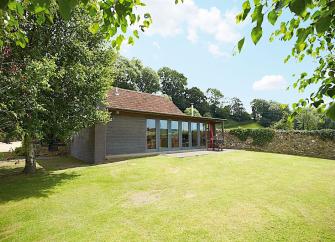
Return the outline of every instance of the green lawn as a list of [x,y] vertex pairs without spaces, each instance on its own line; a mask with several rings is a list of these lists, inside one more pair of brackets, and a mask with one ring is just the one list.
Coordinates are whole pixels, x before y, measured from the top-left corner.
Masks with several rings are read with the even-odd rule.
[[224,124],[226,129],[239,128],[250,128],[248,129],[265,128],[262,126],[258,123],[254,121],[240,122],[239,122],[232,120],[228,120],[224,122],[226,123]]
[[335,241],[335,160],[330,160],[256,152],[238,151],[187,158],[175,158],[163,156],[141,158],[94,166],[88,166],[81,162],[68,158],[40,161],[41,168],[36,176],[17,175],[10,163],[0,163],[0,240],[7,241],[126,241],[241,241]]

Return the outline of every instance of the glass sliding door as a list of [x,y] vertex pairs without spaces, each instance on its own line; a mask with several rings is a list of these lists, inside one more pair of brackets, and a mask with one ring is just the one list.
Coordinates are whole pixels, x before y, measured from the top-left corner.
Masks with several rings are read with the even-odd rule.
[[147,140],[147,149],[156,149],[156,121],[153,119],[147,119],[147,128],[146,132]]
[[166,120],[160,120],[160,147],[163,148],[168,148],[168,121]]
[[179,122],[177,121],[171,121],[171,144],[172,148],[178,148],[179,146]]
[[189,129],[188,122],[182,122],[182,147],[189,147]]
[[200,123],[200,146],[206,146],[206,139],[207,135],[206,130],[207,125],[204,123]]
[[192,143],[192,147],[197,147],[198,145],[198,129],[197,125],[198,127],[197,123],[191,123],[191,127]]

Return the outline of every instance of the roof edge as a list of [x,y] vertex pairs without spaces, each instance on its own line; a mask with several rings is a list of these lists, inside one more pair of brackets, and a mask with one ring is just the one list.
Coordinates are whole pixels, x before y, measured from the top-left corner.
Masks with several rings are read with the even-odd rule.
[[127,113],[137,114],[141,114],[148,115],[157,116],[172,117],[184,119],[195,120],[209,121],[213,122],[218,123],[226,121],[226,119],[215,118],[205,117],[201,117],[191,116],[184,114],[178,114],[164,113],[154,112],[144,111],[129,109],[114,108],[108,107],[108,110],[111,111],[119,111]]

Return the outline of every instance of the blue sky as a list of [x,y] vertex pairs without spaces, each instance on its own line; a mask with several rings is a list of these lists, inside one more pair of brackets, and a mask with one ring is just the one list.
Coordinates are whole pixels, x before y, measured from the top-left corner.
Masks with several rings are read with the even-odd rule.
[[[174,0],[143,0],[148,5],[142,11],[147,11],[151,13],[154,22],[146,33],[141,33],[140,38],[133,46],[124,45],[121,50],[121,54],[130,58],[135,57],[141,59],[145,65],[149,66],[156,70],[166,65],[184,74],[188,79],[188,87],[196,86],[205,91],[211,87],[220,89],[227,98],[238,97],[242,100],[246,108],[250,112],[250,101],[255,98],[261,98],[290,104],[308,94],[303,94],[291,89],[287,91],[286,87],[291,86],[295,79],[292,74],[298,74],[304,71],[311,71],[315,65],[311,59],[306,59],[301,63],[291,59],[286,65],[282,61],[290,51],[292,43],[277,41],[270,43],[268,40],[271,32],[274,28],[268,24],[264,25],[263,37],[256,47],[250,39],[250,31],[252,27],[250,21],[241,25],[236,25],[234,16],[240,10],[242,1],[234,0],[209,0],[205,1],[195,0],[185,0],[183,4],[174,5]],[[242,53],[233,56],[233,49],[239,39],[246,35],[246,40]]]

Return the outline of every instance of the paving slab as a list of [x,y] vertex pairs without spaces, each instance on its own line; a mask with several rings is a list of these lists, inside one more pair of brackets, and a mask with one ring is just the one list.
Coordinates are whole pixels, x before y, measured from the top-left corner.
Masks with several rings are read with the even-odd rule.
[[236,150],[229,149],[225,149],[221,151],[212,151],[208,150],[204,151],[192,151],[182,152],[174,153],[162,154],[165,156],[179,158],[191,157],[198,156],[208,155],[211,154],[226,153],[231,152]]

